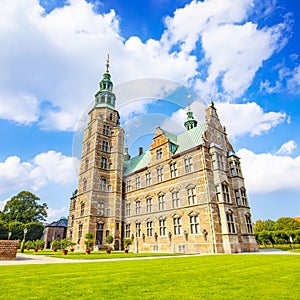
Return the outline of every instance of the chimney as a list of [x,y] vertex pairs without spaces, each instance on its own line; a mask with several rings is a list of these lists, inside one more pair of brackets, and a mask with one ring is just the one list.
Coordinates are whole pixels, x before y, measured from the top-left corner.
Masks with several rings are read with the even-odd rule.
[[143,154],[143,147],[139,147],[139,155]]

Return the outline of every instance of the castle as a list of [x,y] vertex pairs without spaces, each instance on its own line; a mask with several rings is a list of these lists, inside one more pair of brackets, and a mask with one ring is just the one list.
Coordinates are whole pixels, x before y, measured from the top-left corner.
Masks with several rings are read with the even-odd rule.
[[109,70],[109,61],[107,61],[106,70],[99,85],[99,90],[95,95],[94,106],[89,113],[88,123],[84,131],[78,188],[70,199],[70,208],[68,220],[68,237],[77,244],[77,250],[84,250],[84,235],[91,231],[95,236],[95,246],[106,247],[106,237],[111,234],[114,238],[113,247],[116,251],[123,249],[123,238],[133,239],[129,251],[136,252],[228,253],[249,252],[258,251],[253,229],[250,209],[243,178],[240,161],[228,140],[225,129],[221,124],[212,100],[206,111],[205,123],[199,124],[194,118],[191,110],[188,106],[184,132],[178,135],[173,134],[157,126],[150,149],[144,152],[141,147],[138,156],[131,158],[124,143],[124,131],[120,125],[120,116],[115,107],[116,100]]

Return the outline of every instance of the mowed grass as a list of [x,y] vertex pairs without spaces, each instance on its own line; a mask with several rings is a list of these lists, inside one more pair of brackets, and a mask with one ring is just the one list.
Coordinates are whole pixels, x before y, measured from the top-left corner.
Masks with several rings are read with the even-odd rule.
[[237,255],[188,256],[150,259],[146,260],[126,260],[101,262],[35,265],[0,266],[0,299],[8,299],[127,299],[261,299],[300,299],[300,255],[254,255],[244,254]]

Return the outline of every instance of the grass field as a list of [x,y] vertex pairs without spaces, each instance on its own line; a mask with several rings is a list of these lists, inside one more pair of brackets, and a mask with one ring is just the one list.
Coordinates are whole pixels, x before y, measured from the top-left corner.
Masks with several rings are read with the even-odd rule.
[[121,299],[257,299],[300,299],[300,255],[244,255],[222,255],[171,257],[164,259],[159,258],[151,260],[113,261],[104,262],[34,265],[0,266],[0,299]]

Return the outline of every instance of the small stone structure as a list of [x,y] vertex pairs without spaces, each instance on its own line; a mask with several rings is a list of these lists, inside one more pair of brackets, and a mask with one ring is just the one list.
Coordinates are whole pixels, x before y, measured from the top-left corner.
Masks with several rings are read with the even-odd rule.
[[18,240],[0,240],[0,260],[12,260],[16,259],[16,255],[18,247]]

